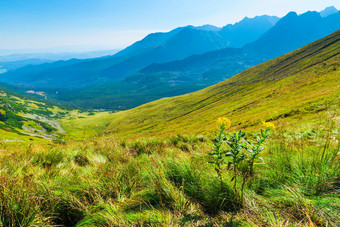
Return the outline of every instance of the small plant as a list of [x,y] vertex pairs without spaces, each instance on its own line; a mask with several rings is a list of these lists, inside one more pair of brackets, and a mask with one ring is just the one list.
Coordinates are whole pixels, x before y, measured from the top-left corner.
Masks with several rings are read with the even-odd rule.
[[[243,196],[246,183],[254,174],[254,164],[256,159],[260,159],[263,163],[264,159],[258,156],[264,148],[264,142],[269,136],[270,129],[274,127],[273,123],[268,123],[264,122],[265,130],[261,129],[259,135],[253,134],[257,142],[253,142],[245,139],[245,133],[241,131],[234,133],[229,136],[225,133],[225,129],[229,128],[231,124],[230,120],[226,118],[218,118],[218,128],[213,145],[213,152],[209,154],[213,160],[209,162],[214,165],[217,174],[221,183],[221,191],[223,184],[223,170],[227,170],[231,172],[231,180],[233,183],[233,189],[236,194],[239,195],[241,201],[243,200]],[[239,176],[243,180],[240,189],[238,187],[237,181]]]
[[217,120],[219,124],[218,131],[218,132],[215,137],[215,140],[213,146],[213,152],[209,154],[213,159],[213,161],[208,162],[212,164],[213,164],[217,173],[217,174],[220,179],[221,187],[221,191],[223,186],[222,168],[225,163],[225,160],[224,155],[226,154],[226,150],[224,150],[224,143],[223,143],[225,139],[225,129],[229,128],[231,124],[231,121],[227,118],[220,118]]
[[273,125],[266,125],[265,124],[266,128],[265,130],[261,129],[260,131],[260,135],[258,135],[254,134],[255,138],[256,138],[256,142],[254,143],[251,142],[246,140],[246,143],[250,146],[246,146],[242,147],[249,153],[246,157],[246,161],[247,161],[246,167],[243,172],[242,176],[241,197],[242,199],[245,185],[247,180],[251,178],[254,174],[254,163],[256,159],[258,159],[263,163],[265,162],[264,161],[262,157],[257,157],[264,148],[264,144],[265,140],[269,137],[269,132],[272,127],[274,127],[275,126],[271,123]]
[[241,131],[237,132],[239,133],[235,133],[229,137],[231,138],[229,139],[225,136],[225,141],[228,145],[230,147],[227,151],[225,156],[230,158],[230,161],[228,161],[228,167],[227,169],[232,171],[232,175],[233,175],[231,179],[234,183],[233,188],[236,193],[238,192],[237,187],[237,177],[239,174],[240,166],[241,162],[245,159],[245,155],[243,154],[242,153],[242,149],[245,149],[245,146],[243,138],[245,135],[245,133]]

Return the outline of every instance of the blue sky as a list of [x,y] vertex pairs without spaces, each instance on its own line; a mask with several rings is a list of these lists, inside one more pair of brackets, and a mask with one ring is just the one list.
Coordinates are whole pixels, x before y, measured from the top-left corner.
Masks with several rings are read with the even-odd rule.
[[159,31],[167,31],[179,26],[211,24],[218,26],[223,26],[229,23],[235,23],[246,16],[250,17],[266,14],[270,15],[283,16],[290,11],[301,13],[311,10],[319,11],[332,5],[340,9],[340,0],[0,0],[1,33],[0,38],[0,49],[43,49],[50,48],[61,51],[70,50],[111,49],[124,47],[142,38],[149,33]]

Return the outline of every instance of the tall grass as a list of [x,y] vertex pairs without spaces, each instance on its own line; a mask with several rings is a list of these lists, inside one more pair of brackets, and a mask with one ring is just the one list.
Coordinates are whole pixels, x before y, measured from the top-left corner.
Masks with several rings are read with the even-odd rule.
[[233,185],[229,177],[223,177],[223,189],[214,168],[208,163],[212,142],[208,137],[179,135],[168,138],[155,138],[119,141],[101,138],[85,143],[67,143],[63,145],[17,147],[0,157],[0,226],[120,226],[192,225],[197,226],[208,225],[253,226],[335,226],[339,224],[340,204],[339,190],[340,174],[339,138],[334,125],[332,129],[308,130],[300,132],[275,131],[269,142],[269,146],[263,153],[265,164],[255,165],[253,178],[247,182],[244,197],[244,203],[241,205],[232,189]]

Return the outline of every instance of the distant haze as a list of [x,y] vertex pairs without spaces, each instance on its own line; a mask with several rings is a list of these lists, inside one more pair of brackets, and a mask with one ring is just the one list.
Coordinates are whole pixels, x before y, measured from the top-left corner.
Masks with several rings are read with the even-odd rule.
[[199,26],[209,24],[219,27],[236,22],[247,16],[252,17],[265,14],[283,17],[290,11],[301,13],[311,10],[320,11],[329,6],[333,6],[340,9],[340,0],[240,0],[236,1],[228,0],[173,0],[169,1],[163,0],[83,0],[60,0],[56,1],[36,0],[11,0],[9,1],[0,1],[0,13],[2,22],[0,26],[1,31],[0,42],[0,50],[11,49],[11,53],[44,52],[58,52],[106,50],[125,47],[153,32],[168,31],[176,27],[188,25]]

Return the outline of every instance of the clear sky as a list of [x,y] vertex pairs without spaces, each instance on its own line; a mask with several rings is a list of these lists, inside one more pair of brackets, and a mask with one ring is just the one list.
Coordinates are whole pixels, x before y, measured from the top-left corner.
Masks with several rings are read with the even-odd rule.
[[223,26],[229,23],[235,23],[246,16],[251,17],[265,14],[270,15],[283,16],[290,11],[301,13],[311,10],[319,11],[328,6],[334,6],[340,10],[340,0],[0,0],[0,16],[1,20],[0,27],[0,49],[35,49],[52,48],[56,50],[95,49],[122,48],[142,38],[149,33],[159,31],[167,31],[180,26],[210,24],[218,26]]

